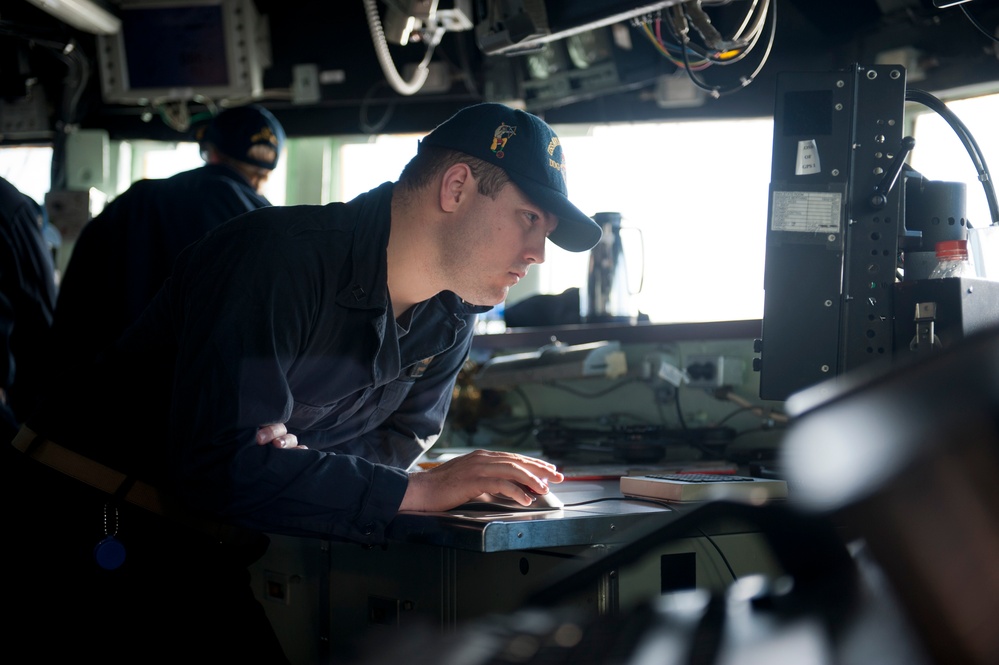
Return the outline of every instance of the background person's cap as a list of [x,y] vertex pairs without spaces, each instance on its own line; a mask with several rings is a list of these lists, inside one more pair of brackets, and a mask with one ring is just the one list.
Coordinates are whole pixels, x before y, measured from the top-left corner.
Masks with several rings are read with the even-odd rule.
[[285,141],[284,129],[270,111],[258,105],[252,104],[224,110],[209,122],[197,138],[203,149],[206,143],[211,143],[222,153],[236,160],[262,168],[273,170],[276,166]]
[[483,103],[464,108],[436,128],[420,142],[420,146],[436,146],[458,151],[502,168],[513,182],[537,205],[559,218],[559,224],[550,237],[555,244],[569,251],[578,252],[591,249],[601,238],[601,227],[568,200],[565,173],[565,161],[559,139],[550,126],[537,116],[499,103]]

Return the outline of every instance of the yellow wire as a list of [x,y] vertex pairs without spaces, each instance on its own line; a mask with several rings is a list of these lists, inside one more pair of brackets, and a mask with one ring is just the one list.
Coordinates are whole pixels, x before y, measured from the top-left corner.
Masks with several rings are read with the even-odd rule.
[[742,52],[741,49],[732,49],[727,51],[716,53],[715,56],[717,59],[726,60],[738,56]]

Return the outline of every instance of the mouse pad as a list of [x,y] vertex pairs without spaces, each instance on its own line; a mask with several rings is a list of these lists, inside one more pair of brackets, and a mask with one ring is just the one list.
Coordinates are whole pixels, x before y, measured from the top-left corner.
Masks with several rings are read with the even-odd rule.
[[457,507],[456,510],[473,510],[514,512],[519,511],[536,511],[557,510],[562,507],[562,502],[550,494],[543,496],[539,496],[535,502],[528,506],[521,505],[512,499],[501,495],[484,494]]

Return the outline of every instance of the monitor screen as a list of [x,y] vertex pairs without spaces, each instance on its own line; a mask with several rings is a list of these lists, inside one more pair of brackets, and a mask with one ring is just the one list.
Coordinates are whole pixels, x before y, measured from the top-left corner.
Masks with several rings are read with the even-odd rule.
[[262,91],[262,61],[258,25],[260,19],[251,0],[190,0],[142,1],[133,0],[122,4],[119,13],[123,27],[118,34],[100,37],[99,53],[101,68],[102,94],[106,102],[144,105],[172,101],[181,101],[204,97],[216,102],[248,101],[258,97]]

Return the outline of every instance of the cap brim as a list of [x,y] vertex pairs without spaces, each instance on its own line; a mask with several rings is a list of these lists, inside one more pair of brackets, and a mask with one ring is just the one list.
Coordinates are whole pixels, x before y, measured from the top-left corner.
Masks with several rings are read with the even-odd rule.
[[579,252],[591,250],[601,239],[602,229],[593,219],[574,206],[566,197],[548,187],[536,183],[528,179],[519,177],[514,173],[507,173],[513,182],[536,204],[559,219],[559,224],[549,237],[552,242],[562,248],[572,252]]

